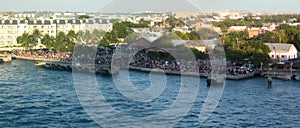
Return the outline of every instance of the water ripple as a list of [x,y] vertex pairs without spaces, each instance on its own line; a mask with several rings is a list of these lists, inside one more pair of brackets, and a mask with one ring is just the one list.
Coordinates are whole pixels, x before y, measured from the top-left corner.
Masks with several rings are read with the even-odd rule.
[[[71,72],[57,71],[43,69],[34,67],[33,62],[15,60],[10,64],[0,64],[0,127],[28,127],[32,128],[37,127],[99,127],[87,114],[80,104],[75,90],[73,86],[73,80]],[[202,123],[197,122],[200,115],[200,109],[204,103],[208,90],[204,79],[201,79],[201,85],[198,96],[191,110],[175,127],[300,127],[300,86],[299,82],[274,80],[272,88],[268,88],[266,84],[266,79],[262,78],[253,78],[255,79],[236,81],[227,81],[223,95],[219,105],[209,118],[209,119]],[[172,75],[167,77],[168,83],[164,92],[159,97],[148,103],[141,103],[128,99],[118,92],[112,81],[111,76],[97,75],[97,81],[102,84],[99,87],[105,96],[108,103],[115,109],[128,116],[141,117],[145,117],[157,114],[169,108],[176,99],[180,85],[180,76],[176,76]],[[139,72],[131,71],[130,76],[135,87],[139,90],[144,90],[149,88],[148,74]],[[108,122],[114,122],[114,117],[105,119]],[[165,119],[166,122],[171,121],[173,116]],[[159,123],[152,127],[161,127]],[[139,123],[140,127],[143,127],[143,123]],[[155,123],[160,121],[152,120]],[[126,127],[126,124],[120,125]]]

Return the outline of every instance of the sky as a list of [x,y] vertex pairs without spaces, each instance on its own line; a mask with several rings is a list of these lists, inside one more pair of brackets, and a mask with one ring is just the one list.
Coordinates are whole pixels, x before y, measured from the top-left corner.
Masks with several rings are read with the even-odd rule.
[[300,0],[0,0],[0,12],[19,11],[60,11],[67,12],[65,11],[76,12],[95,12],[99,11],[106,12],[128,12],[135,13],[133,12],[152,11],[192,11],[196,10],[204,12],[221,11],[227,10],[234,11],[271,12],[287,12],[300,13]]

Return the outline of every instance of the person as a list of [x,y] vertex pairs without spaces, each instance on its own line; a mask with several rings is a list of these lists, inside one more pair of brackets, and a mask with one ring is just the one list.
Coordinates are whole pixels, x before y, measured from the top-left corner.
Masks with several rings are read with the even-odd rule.
[[272,83],[272,77],[270,76],[268,76],[268,84],[271,85]]

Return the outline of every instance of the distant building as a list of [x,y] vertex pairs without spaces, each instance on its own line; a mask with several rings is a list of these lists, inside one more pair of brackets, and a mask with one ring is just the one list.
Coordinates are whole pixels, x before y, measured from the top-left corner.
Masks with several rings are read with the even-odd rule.
[[247,29],[247,26],[231,26],[230,28],[229,26],[228,32],[234,32],[243,31]]
[[24,33],[31,33],[36,29],[40,31],[42,35],[48,34],[49,35],[55,37],[59,32],[63,32],[66,33],[71,30],[76,31],[74,32],[85,31],[87,30],[92,31],[93,29],[97,29],[105,31],[111,31],[113,27],[113,23],[109,20],[93,19],[79,20],[71,19],[65,20],[59,19],[61,20],[54,19],[56,20],[0,20],[0,47],[7,46],[16,46],[17,44],[17,37],[22,35]]
[[263,29],[259,28],[254,28],[256,27],[250,28],[249,28],[246,26],[231,26],[230,28],[229,26],[228,32],[236,32],[247,31],[249,35],[248,38],[252,38],[261,34],[263,34]]
[[176,31],[178,31],[184,33],[190,33],[191,32],[191,28],[189,28],[189,27],[185,25],[186,26],[182,26],[173,28],[174,33]]
[[248,30],[249,38],[252,38],[259,35],[263,34],[263,33],[262,29],[258,28],[249,28]]
[[199,31],[201,29],[203,22],[204,21],[200,18],[197,18],[196,21],[196,31]]
[[276,30],[276,28],[278,25],[270,23],[264,23],[262,29],[262,30],[266,31],[275,32]]
[[292,44],[273,43],[265,43],[265,45],[267,45],[271,51],[269,54],[270,57],[274,60],[285,61],[291,59],[298,58],[298,51],[294,45]]

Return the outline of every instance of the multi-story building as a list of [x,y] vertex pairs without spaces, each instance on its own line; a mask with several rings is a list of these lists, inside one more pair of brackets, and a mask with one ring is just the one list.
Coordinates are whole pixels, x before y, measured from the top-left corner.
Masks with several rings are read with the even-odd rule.
[[2,22],[6,25],[0,25],[0,30],[1,28],[0,35],[0,46],[9,46],[18,44],[16,42],[18,35],[18,31],[17,24],[14,20],[11,24],[11,22],[7,20],[5,21],[0,21],[0,23]]
[[24,33],[31,33],[36,29],[40,31],[43,35],[47,34],[54,37],[60,32],[68,33],[68,31],[72,30],[76,32],[89,30],[92,31],[93,29],[97,29],[105,31],[111,31],[113,26],[112,22],[109,20],[94,19],[78,20],[73,19],[70,19],[66,20],[0,20],[0,47],[7,46],[13,46],[17,45],[17,37],[22,35]]

